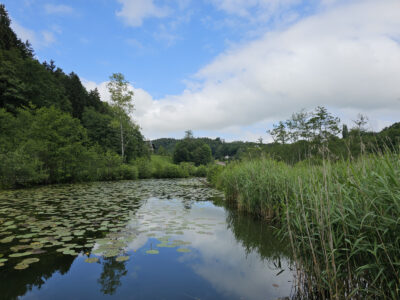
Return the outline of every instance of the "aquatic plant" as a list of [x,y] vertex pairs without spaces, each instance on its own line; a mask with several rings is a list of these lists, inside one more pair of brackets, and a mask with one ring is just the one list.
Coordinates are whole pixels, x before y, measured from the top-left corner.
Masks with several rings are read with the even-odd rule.
[[217,177],[216,185],[224,191],[228,200],[236,205],[238,209],[250,212],[276,222],[281,228],[282,235],[290,239],[294,257],[299,269],[299,292],[310,298],[332,298],[336,299],[349,298],[387,298],[398,299],[400,294],[400,156],[397,152],[363,156],[356,160],[333,163],[326,159],[321,166],[302,164],[291,166],[268,159],[260,159],[231,164]]

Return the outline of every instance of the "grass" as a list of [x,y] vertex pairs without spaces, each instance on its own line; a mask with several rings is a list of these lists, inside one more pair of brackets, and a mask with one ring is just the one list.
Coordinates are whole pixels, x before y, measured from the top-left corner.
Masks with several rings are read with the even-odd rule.
[[207,173],[208,167],[206,166],[200,166],[196,167],[193,163],[181,163],[178,165],[173,163],[171,157],[167,156],[156,155],[152,155],[150,159],[145,158],[141,158],[134,161],[133,165],[137,167],[138,171],[138,175],[140,179],[151,178],[176,178],[199,177],[205,177]]
[[267,159],[250,160],[232,164],[215,174],[211,182],[224,191],[228,200],[236,204],[238,209],[250,212],[280,224],[282,234],[291,241],[293,256],[298,268],[298,291],[301,297],[324,299],[369,298],[379,298],[398,299],[400,294],[400,156],[397,152],[359,157],[358,160],[333,163],[325,161],[319,166],[302,163],[293,166]]

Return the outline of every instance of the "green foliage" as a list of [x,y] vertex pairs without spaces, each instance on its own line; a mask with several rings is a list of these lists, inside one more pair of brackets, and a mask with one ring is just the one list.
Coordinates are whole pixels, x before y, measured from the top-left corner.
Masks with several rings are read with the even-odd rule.
[[192,163],[183,162],[178,165],[172,163],[170,157],[157,155],[152,155],[150,159],[143,157],[131,162],[136,166],[139,172],[139,178],[145,179],[148,178],[185,178],[194,176],[195,177],[205,177],[207,170],[207,166],[201,166],[197,167]]
[[6,153],[8,154],[0,153],[0,188],[10,188],[16,186],[29,186],[35,184],[41,183],[47,180],[48,176],[43,169],[43,163],[36,158],[32,159],[32,157],[23,149],[21,148],[11,152]]
[[210,147],[206,144],[205,143],[199,147],[196,148],[193,152],[193,158],[195,165],[199,166],[200,165],[205,165],[211,162],[212,160],[212,155]]
[[135,180],[139,178],[139,174],[138,169],[136,166],[125,164],[123,164],[119,166],[120,179],[133,180]]
[[210,147],[205,143],[199,140],[192,137],[191,131],[186,132],[186,136],[183,140],[176,144],[175,149],[173,155],[173,159],[174,163],[178,164],[182,162],[193,162],[197,166],[202,164],[205,165],[212,161],[212,155]]
[[[192,138],[192,139],[202,143],[206,144],[210,147],[213,159],[224,160],[226,155],[231,158],[238,157],[240,153],[244,152],[250,147],[256,145],[256,143],[237,141],[233,142],[226,142],[219,138],[212,139],[208,138]],[[155,147],[156,154],[164,155],[173,155],[175,149],[177,144],[181,142],[181,140],[174,139],[170,138],[162,138],[151,141]]]
[[108,90],[111,96],[112,105],[115,115],[119,121],[120,137],[121,152],[122,160],[125,161],[126,135],[126,131],[129,127],[130,120],[129,115],[133,110],[132,97],[133,99],[133,92],[129,88],[129,82],[125,79],[123,74],[119,73],[115,73],[110,76],[110,80],[108,84],[107,83]]
[[207,175],[208,169],[205,165],[201,165],[194,169],[194,172],[189,172],[189,176],[190,175],[198,177],[206,177]]
[[11,25],[11,21],[5,8],[4,4],[0,4],[0,49],[10,50],[11,49],[15,49],[20,52],[22,56],[27,57],[33,57],[33,51],[30,46],[29,42],[24,43],[19,39],[13,31],[10,26]]
[[147,158],[143,157],[135,160],[133,163],[137,168],[138,170],[138,175],[140,179],[147,179],[152,177],[153,171],[153,167],[151,161]]
[[290,239],[296,263],[303,271],[303,276],[299,286],[300,292],[310,293],[309,297],[322,298],[345,298],[347,294],[355,298],[387,298],[398,299],[400,294],[400,286],[398,266],[400,265],[400,227],[399,223],[400,207],[400,156],[398,152],[388,152],[384,154],[364,155],[353,161],[344,160],[334,163],[325,159],[319,164],[312,164],[304,161],[293,167],[286,164],[269,159],[248,160],[228,165],[216,178],[209,179],[225,192],[227,199],[236,204],[238,208],[278,222],[281,226],[281,234]]
[[39,109],[18,109],[15,116],[0,108],[0,159],[0,178],[1,186],[5,188],[47,183],[75,182],[92,180],[104,180],[137,179],[139,172],[135,166],[121,164],[121,159],[119,155],[109,150],[105,151],[98,145],[91,146],[85,129],[76,118],[53,107],[47,108],[43,107]]
[[276,125],[274,125],[274,129],[267,131],[277,143],[285,144],[289,142],[295,142],[301,139],[318,143],[325,142],[330,138],[339,134],[341,130],[339,128],[340,119],[329,113],[325,107],[318,106],[314,111],[310,112],[301,111],[298,113],[293,114],[291,118],[285,121],[281,121]]
[[225,166],[217,165],[213,165],[209,167],[207,171],[207,180],[212,186],[216,186],[220,187],[218,180],[221,173],[225,170]]

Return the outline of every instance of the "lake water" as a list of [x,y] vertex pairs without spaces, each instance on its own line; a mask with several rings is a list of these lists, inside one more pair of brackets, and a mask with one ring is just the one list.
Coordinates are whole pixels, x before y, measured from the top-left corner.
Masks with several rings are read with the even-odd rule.
[[289,267],[289,251],[286,243],[282,243],[275,237],[274,230],[265,223],[238,213],[223,206],[223,194],[203,185],[199,179],[183,179],[179,180],[151,180],[96,183],[52,186],[21,190],[0,192],[0,299],[174,299],[276,299],[291,296],[294,274]]

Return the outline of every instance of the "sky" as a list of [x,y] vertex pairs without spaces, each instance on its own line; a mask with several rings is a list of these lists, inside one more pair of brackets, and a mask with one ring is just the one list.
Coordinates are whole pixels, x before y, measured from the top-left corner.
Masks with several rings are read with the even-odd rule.
[[79,75],[87,89],[98,88],[103,101],[110,101],[106,86],[110,74],[119,72],[124,74],[135,94],[133,120],[139,124],[146,138],[183,137],[185,130],[193,130],[195,136],[220,137],[228,141],[236,140],[255,141],[260,137],[267,141],[272,141],[266,131],[279,121],[284,120],[302,109],[311,110],[318,106],[326,106],[329,111],[351,127],[358,114],[362,113],[369,118],[369,129],[377,131],[400,120],[400,0],[139,0],[0,0],[6,6],[12,21],[12,27],[20,38],[31,42],[40,61],[54,60],[56,65],[68,73],[73,71]]

